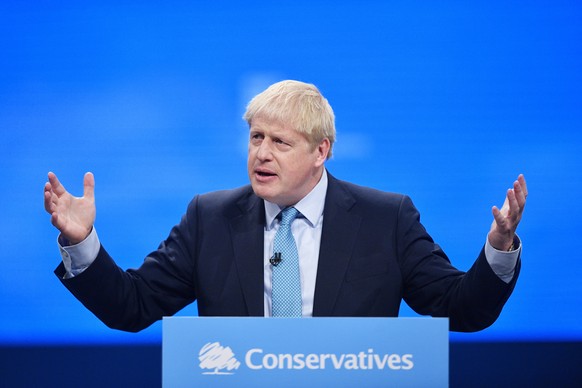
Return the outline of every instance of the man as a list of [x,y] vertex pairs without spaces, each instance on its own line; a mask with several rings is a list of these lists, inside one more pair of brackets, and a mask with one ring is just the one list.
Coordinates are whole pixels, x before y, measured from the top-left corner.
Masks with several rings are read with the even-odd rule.
[[94,178],[90,172],[84,176],[84,196],[77,199],[68,193],[53,173],[49,173],[44,193],[45,208],[60,233],[59,240],[63,261],[55,271],[63,283],[85,306],[110,327],[130,331],[137,331],[197,300],[199,315],[209,316],[397,316],[402,298],[419,314],[449,317],[451,330],[474,331],[487,327],[495,321],[514,286],[519,272],[521,244],[515,233],[526,202],[527,186],[521,174],[508,191],[503,209],[492,207],[493,222],[484,247],[472,268],[466,273],[455,269],[419,222],[419,214],[408,197],[362,187],[338,180],[326,171],[324,163],[330,157],[335,139],[334,115],[331,107],[315,86],[295,81],[283,81],[273,85],[252,99],[244,116],[250,127],[248,154],[249,186],[196,196],[189,205],[186,213],[159,248],[148,256],[139,269],[124,271],[118,268],[98,240],[95,229]]

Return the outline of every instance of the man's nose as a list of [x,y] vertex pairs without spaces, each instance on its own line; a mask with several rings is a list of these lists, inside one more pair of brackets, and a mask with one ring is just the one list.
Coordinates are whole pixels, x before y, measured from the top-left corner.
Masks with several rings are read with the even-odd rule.
[[261,142],[261,143],[258,147],[257,152],[256,150],[256,155],[258,159],[263,161],[266,160],[270,160],[272,157],[272,148],[270,142],[266,139]]

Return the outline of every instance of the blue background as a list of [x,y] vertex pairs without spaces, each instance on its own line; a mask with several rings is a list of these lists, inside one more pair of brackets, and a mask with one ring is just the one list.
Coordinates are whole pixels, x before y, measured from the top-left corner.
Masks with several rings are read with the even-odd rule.
[[[296,1],[285,4],[246,2],[101,2],[93,3],[64,2],[0,3],[0,235],[2,266],[0,273],[0,344],[80,344],[160,343],[161,323],[135,335],[109,330],[69,294],[52,273],[60,259],[56,243],[57,234],[42,206],[42,193],[47,171],[54,171],[73,194],[82,195],[82,175],[89,170],[96,174],[97,228],[101,240],[122,268],[134,267],[165,238],[195,194],[246,184],[246,125],[241,118],[248,100],[268,85],[286,78],[316,83],[335,109],[338,141],[327,169],[338,178],[388,191],[404,192],[412,197],[428,230],[460,269],[468,269],[484,243],[491,221],[491,205],[502,205],[505,192],[520,172],[525,174],[531,194],[519,232],[524,244],[522,273],[514,293],[496,324],[481,333],[450,336],[455,340],[582,340],[582,291],[579,235],[582,231],[582,206],[579,201],[582,139],[582,22],[582,6],[577,1],[517,2],[445,2],[433,3],[362,1]],[[195,305],[181,311],[181,315],[196,315]]]

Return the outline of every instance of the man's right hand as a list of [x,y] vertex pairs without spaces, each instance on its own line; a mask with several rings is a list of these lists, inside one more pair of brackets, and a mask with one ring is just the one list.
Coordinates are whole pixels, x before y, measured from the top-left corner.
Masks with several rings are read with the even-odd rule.
[[89,172],[85,174],[83,183],[84,189],[83,197],[74,197],[68,192],[60,182],[54,173],[48,172],[48,181],[44,187],[44,203],[45,209],[51,216],[51,222],[72,245],[76,244],[82,241],[90,234],[95,220],[96,210],[94,196],[94,178],[93,174]]

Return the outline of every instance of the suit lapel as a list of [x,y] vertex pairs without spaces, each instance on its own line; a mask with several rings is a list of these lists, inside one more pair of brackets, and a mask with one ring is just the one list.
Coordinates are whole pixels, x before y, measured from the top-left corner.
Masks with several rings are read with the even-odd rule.
[[324,215],[315,291],[313,312],[313,316],[328,316],[332,315],[341,285],[344,279],[361,221],[361,217],[350,210],[356,202],[354,198],[340,182],[328,174],[329,180],[324,210]]
[[263,297],[264,289],[263,262],[264,228],[265,218],[263,201],[254,195],[251,190],[248,196],[239,201],[238,205],[239,209],[238,213],[232,217],[230,223],[236,268],[241,285],[249,316],[264,316],[264,301]]

